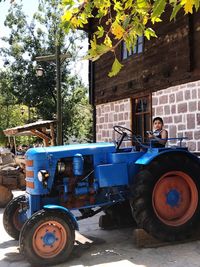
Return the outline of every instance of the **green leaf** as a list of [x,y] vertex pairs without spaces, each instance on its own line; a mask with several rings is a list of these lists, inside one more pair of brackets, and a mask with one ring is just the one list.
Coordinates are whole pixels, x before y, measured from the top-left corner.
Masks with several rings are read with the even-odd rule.
[[172,13],[170,17],[170,21],[175,18],[178,12],[181,8],[182,7],[179,3],[179,5],[175,5],[173,8],[173,9]]
[[194,0],[194,3],[196,11],[199,9],[200,1],[198,0]]
[[156,35],[154,30],[151,28],[147,28],[144,33],[145,36],[149,41],[151,37],[157,37],[157,35]]
[[100,38],[104,36],[104,28],[102,26],[98,26],[98,31],[96,31],[97,38]]
[[132,7],[133,3],[133,1],[131,0],[127,0],[125,4],[125,9],[128,9]]
[[101,55],[109,51],[110,49],[111,48],[103,44],[98,45],[96,47],[96,51],[98,55],[100,54]]
[[118,60],[116,57],[112,66],[111,72],[109,72],[108,76],[111,77],[116,76],[119,72],[123,66]]
[[153,12],[151,16],[152,23],[154,23],[156,18],[159,18],[160,16],[163,12],[165,8],[166,4],[166,0],[155,0],[153,7]]
[[125,30],[129,25],[130,21],[130,17],[128,16],[127,15],[124,21],[123,22],[123,26]]

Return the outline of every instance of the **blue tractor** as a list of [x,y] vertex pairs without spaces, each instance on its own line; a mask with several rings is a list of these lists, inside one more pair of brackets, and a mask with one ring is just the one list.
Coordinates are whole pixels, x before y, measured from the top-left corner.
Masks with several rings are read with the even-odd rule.
[[[26,154],[26,194],[13,199],[6,207],[3,218],[4,228],[11,237],[19,240],[20,250],[31,263],[39,266],[41,263],[45,265],[57,264],[61,262],[66,261],[73,249],[75,238],[75,230],[78,230],[78,220],[93,216],[102,210],[106,214],[101,216],[99,223],[102,228],[115,226],[135,224],[160,240],[167,241],[182,240],[194,234],[200,224],[200,166],[198,158],[181,145],[182,138],[179,146],[162,148],[156,147],[152,144],[143,144],[137,136],[129,129],[119,126],[114,126],[114,130],[118,132],[121,137],[117,144],[111,143],[97,143],[35,148],[29,149]],[[133,141],[134,146],[126,148],[121,147],[122,142],[128,139]],[[80,210],[80,216],[74,217],[73,210]]]

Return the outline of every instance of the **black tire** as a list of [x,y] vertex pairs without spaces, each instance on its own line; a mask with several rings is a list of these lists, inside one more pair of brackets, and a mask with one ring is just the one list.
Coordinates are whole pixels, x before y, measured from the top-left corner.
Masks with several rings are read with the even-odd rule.
[[197,230],[200,224],[200,176],[199,178],[200,168],[199,163],[183,153],[169,153],[161,156],[152,162],[141,171],[138,174],[135,178],[135,182],[132,187],[132,195],[131,204],[133,215],[138,226],[156,238],[163,241],[174,241],[183,240],[192,236]]
[[104,211],[105,213],[104,217],[100,217],[99,224],[100,227],[106,229],[110,229],[124,227],[136,226],[136,223],[132,215],[130,204],[128,200],[125,200],[125,201],[118,203],[108,208]]
[[[73,226],[71,221],[65,213],[61,211],[57,210],[40,210],[31,216],[31,218],[27,220],[22,229],[20,235],[20,239],[19,243],[21,252],[30,263],[36,266],[49,265],[57,264],[63,262],[67,260],[73,248],[75,240],[75,230]],[[47,235],[51,235],[50,241],[48,239]],[[53,243],[46,244],[51,241],[53,237]],[[46,243],[44,242],[46,237]]]
[[25,201],[25,195],[21,195],[11,200],[7,205],[4,211],[3,218],[3,222],[4,228],[9,235],[16,240],[20,239],[19,238],[20,231],[24,223],[24,221],[19,221],[20,219],[19,215],[18,217],[20,207],[20,203],[23,201]]
[[99,227],[103,229],[108,230],[114,229],[116,228],[116,224],[115,226],[114,222],[111,217],[107,214],[105,215],[101,215],[99,218]]

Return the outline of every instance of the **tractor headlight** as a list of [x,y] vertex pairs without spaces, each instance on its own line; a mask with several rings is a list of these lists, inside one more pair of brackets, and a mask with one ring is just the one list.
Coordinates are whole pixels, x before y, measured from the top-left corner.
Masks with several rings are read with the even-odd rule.
[[45,181],[49,178],[49,174],[48,171],[44,170],[40,170],[38,173],[38,179],[40,182],[44,182]]

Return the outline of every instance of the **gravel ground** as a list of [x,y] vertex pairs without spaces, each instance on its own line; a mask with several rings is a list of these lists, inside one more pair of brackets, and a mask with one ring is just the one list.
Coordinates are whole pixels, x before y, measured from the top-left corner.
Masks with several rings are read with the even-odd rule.
[[[91,218],[80,221],[80,231],[76,237],[78,241],[74,248],[72,254],[67,262],[56,266],[65,267],[74,266],[78,267],[83,266],[97,266],[116,267],[121,266],[130,267],[162,267],[200,267],[200,240],[182,244],[159,246],[155,248],[150,247],[146,248],[138,248],[134,242],[133,233],[133,229],[129,228],[123,229],[118,229],[107,231],[99,229],[98,224],[98,215]],[[2,223],[3,209],[0,209],[0,231],[1,235],[0,242],[0,267],[12,267],[14,266],[27,267],[31,265],[20,255],[18,247],[18,241],[13,240],[5,231]]]

